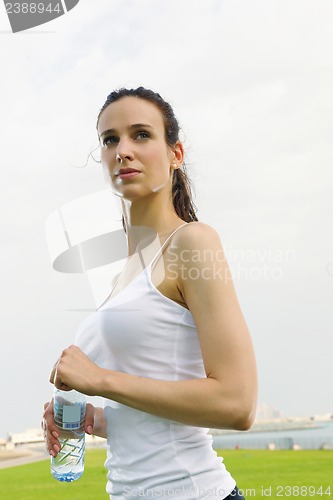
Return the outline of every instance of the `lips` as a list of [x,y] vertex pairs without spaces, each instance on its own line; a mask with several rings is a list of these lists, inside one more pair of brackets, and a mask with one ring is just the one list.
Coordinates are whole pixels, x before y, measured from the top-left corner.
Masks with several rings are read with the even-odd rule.
[[135,177],[140,173],[142,173],[138,170],[130,167],[122,167],[115,175],[117,178],[123,180],[121,181],[129,180],[133,177]]
[[137,170],[132,168],[121,168],[116,174],[116,176],[128,174],[137,172],[137,173],[141,172]]

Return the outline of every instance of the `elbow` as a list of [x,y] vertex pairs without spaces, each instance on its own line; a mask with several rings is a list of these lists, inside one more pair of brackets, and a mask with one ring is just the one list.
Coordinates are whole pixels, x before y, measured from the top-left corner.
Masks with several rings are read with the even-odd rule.
[[208,424],[209,427],[217,429],[227,429],[239,431],[248,431],[252,426],[255,420],[255,410],[252,409],[245,406],[234,405],[227,410],[225,405],[221,410],[214,413],[214,420]]
[[224,407],[224,420],[227,425],[223,428],[228,428],[232,430],[241,431],[248,431],[252,426],[255,420],[256,412],[256,401],[249,399],[244,400],[240,399],[237,400],[233,399],[232,402],[229,402],[227,414],[225,413],[226,407]]
[[239,431],[248,431],[252,426],[255,420],[256,410],[256,402],[244,402],[238,405],[235,409],[232,429]]
[[258,393],[257,384],[256,382],[246,386],[244,383],[244,387],[236,392],[237,396],[233,398],[233,403],[232,405],[234,409],[233,430],[242,431],[247,431],[251,428],[254,423],[256,417],[257,407],[257,399]]
[[252,426],[254,422],[254,418],[253,416],[248,414],[244,414],[242,417],[237,418],[234,423],[233,428],[234,430],[241,431],[248,431]]
[[244,386],[233,387],[227,391],[225,389],[216,399],[216,405],[214,414],[215,420],[214,424],[210,426],[219,429],[227,429],[239,431],[246,431],[250,430],[255,420],[257,408],[257,389],[255,385],[247,386],[244,383]]

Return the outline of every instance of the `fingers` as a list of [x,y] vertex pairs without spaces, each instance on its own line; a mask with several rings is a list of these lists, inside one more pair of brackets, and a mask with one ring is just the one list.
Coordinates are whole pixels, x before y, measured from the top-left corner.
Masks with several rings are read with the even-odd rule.
[[[52,457],[56,457],[60,450],[61,446],[59,440],[60,432],[54,421],[54,402],[52,398],[52,401],[44,404],[44,409],[43,418],[41,424],[43,431],[46,449]],[[87,402],[86,409],[86,415],[84,428],[86,433],[91,435],[93,433],[94,421],[94,415],[95,409],[93,405]]]
[[54,380],[56,375],[57,365],[58,367],[59,359],[54,365],[51,372],[49,379],[49,381],[53,384],[54,384]]
[[59,359],[56,364],[54,366],[52,370],[50,375],[49,380],[57,389],[62,389],[60,390],[68,391],[72,390],[72,387],[70,387],[64,383],[63,382],[60,377],[57,370],[59,363]]
[[52,401],[44,404],[44,408],[43,419],[41,423],[42,428],[45,442],[46,450],[55,458],[60,450],[60,446],[59,437],[60,435],[59,430],[55,424],[53,416],[53,398]]
[[51,373],[49,380],[56,388],[64,391],[68,391],[72,390],[72,388],[62,381],[61,377],[58,371],[58,369],[59,361],[54,367]]
[[66,373],[68,377],[68,367],[71,367],[73,362],[73,354],[81,350],[76,346],[72,345],[67,348],[63,350],[58,360],[54,365],[50,375],[49,380],[56,388],[67,391],[73,389],[62,379],[66,377]]
[[94,421],[94,407],[92,404],[88,403],[86,405],[85,430],[86,433],[91,435],[93,433]]

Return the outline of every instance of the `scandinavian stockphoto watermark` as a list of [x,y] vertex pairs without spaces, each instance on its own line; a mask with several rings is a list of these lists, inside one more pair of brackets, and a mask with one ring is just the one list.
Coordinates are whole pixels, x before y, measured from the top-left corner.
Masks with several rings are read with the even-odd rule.
[[13,33],[17,33],[49,22],[65,14],[74,8],[79,2],[79,0],[56,0],[20,1],[9,2],[4,0],[4,3],[11,27]]
[[268,247],[262,250],[249,248],[247,249],[231,249],[227,248],[214,251],[211,249],[186,249],[180,250],[175,246],[171,246],[168,257],[167,268],[171,278],[176,279],[180,277],[183,280],[193,280],[202,279],[206,280],[219,279],[226,282],[232,280],[261,280],[280,280],[283,276],[283,267],[286,263],[295,262],[296,258],[295,249],[284,249]]
[[[45,223],[46,237],[52,264],[55,270],[64,273],[82,273],[86,275],[94,303],[92,308],[81,308],[76,305],[71,306],[70,311],[94,311],[131,284],[137,276],[145,276],[153,270],[153,284],[157,289],[165,278],[179,280],[214,280],[226,283],[233,280],[262,281],[270,280],[274,283],[284,278],[290,268],[296,260],[296,253],[294,249],[265,246],[237,248],[227,247],[213,250],[209,247],[179,249],[172,240],[167,244],[168,237],[172,238],[172,233],[158,234],[152,227],[136,226],[131,227],[133,241],[138,243],[133,254],[128,257],[128,242],[122,226],[122,209],[118,200],[109,189],[104,189],[68,203],[50,214]],[[118,297],[118,301],[132,300],[131,295],[123,294]],[[168,251],[163,252],[166,245]],[[332,269],[330,265],[328,271]]]
[[231,272],[233,279],[260,280],[279,280],[283,278],[284,267],[288,264],[296,262],[296,254],[295,249],[289,248],[278,248],[270,246],[261,249],[259,248],[234,249],[226,247],[225,251],[230,265]]

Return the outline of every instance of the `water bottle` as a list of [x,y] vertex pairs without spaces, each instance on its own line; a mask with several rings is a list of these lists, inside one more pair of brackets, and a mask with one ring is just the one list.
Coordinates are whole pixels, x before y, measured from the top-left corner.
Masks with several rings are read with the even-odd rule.
[[60,434],[59,440],[61,449],[56,457],[51,457],[51,473],[54,478],[60,481],[71,482],[78,479],[82,476],[84,469],[84,462],[85,440],[84,422],[86,413],[86,399],[84,395],[74,390],[68,391],[54,390],[54,419]]

